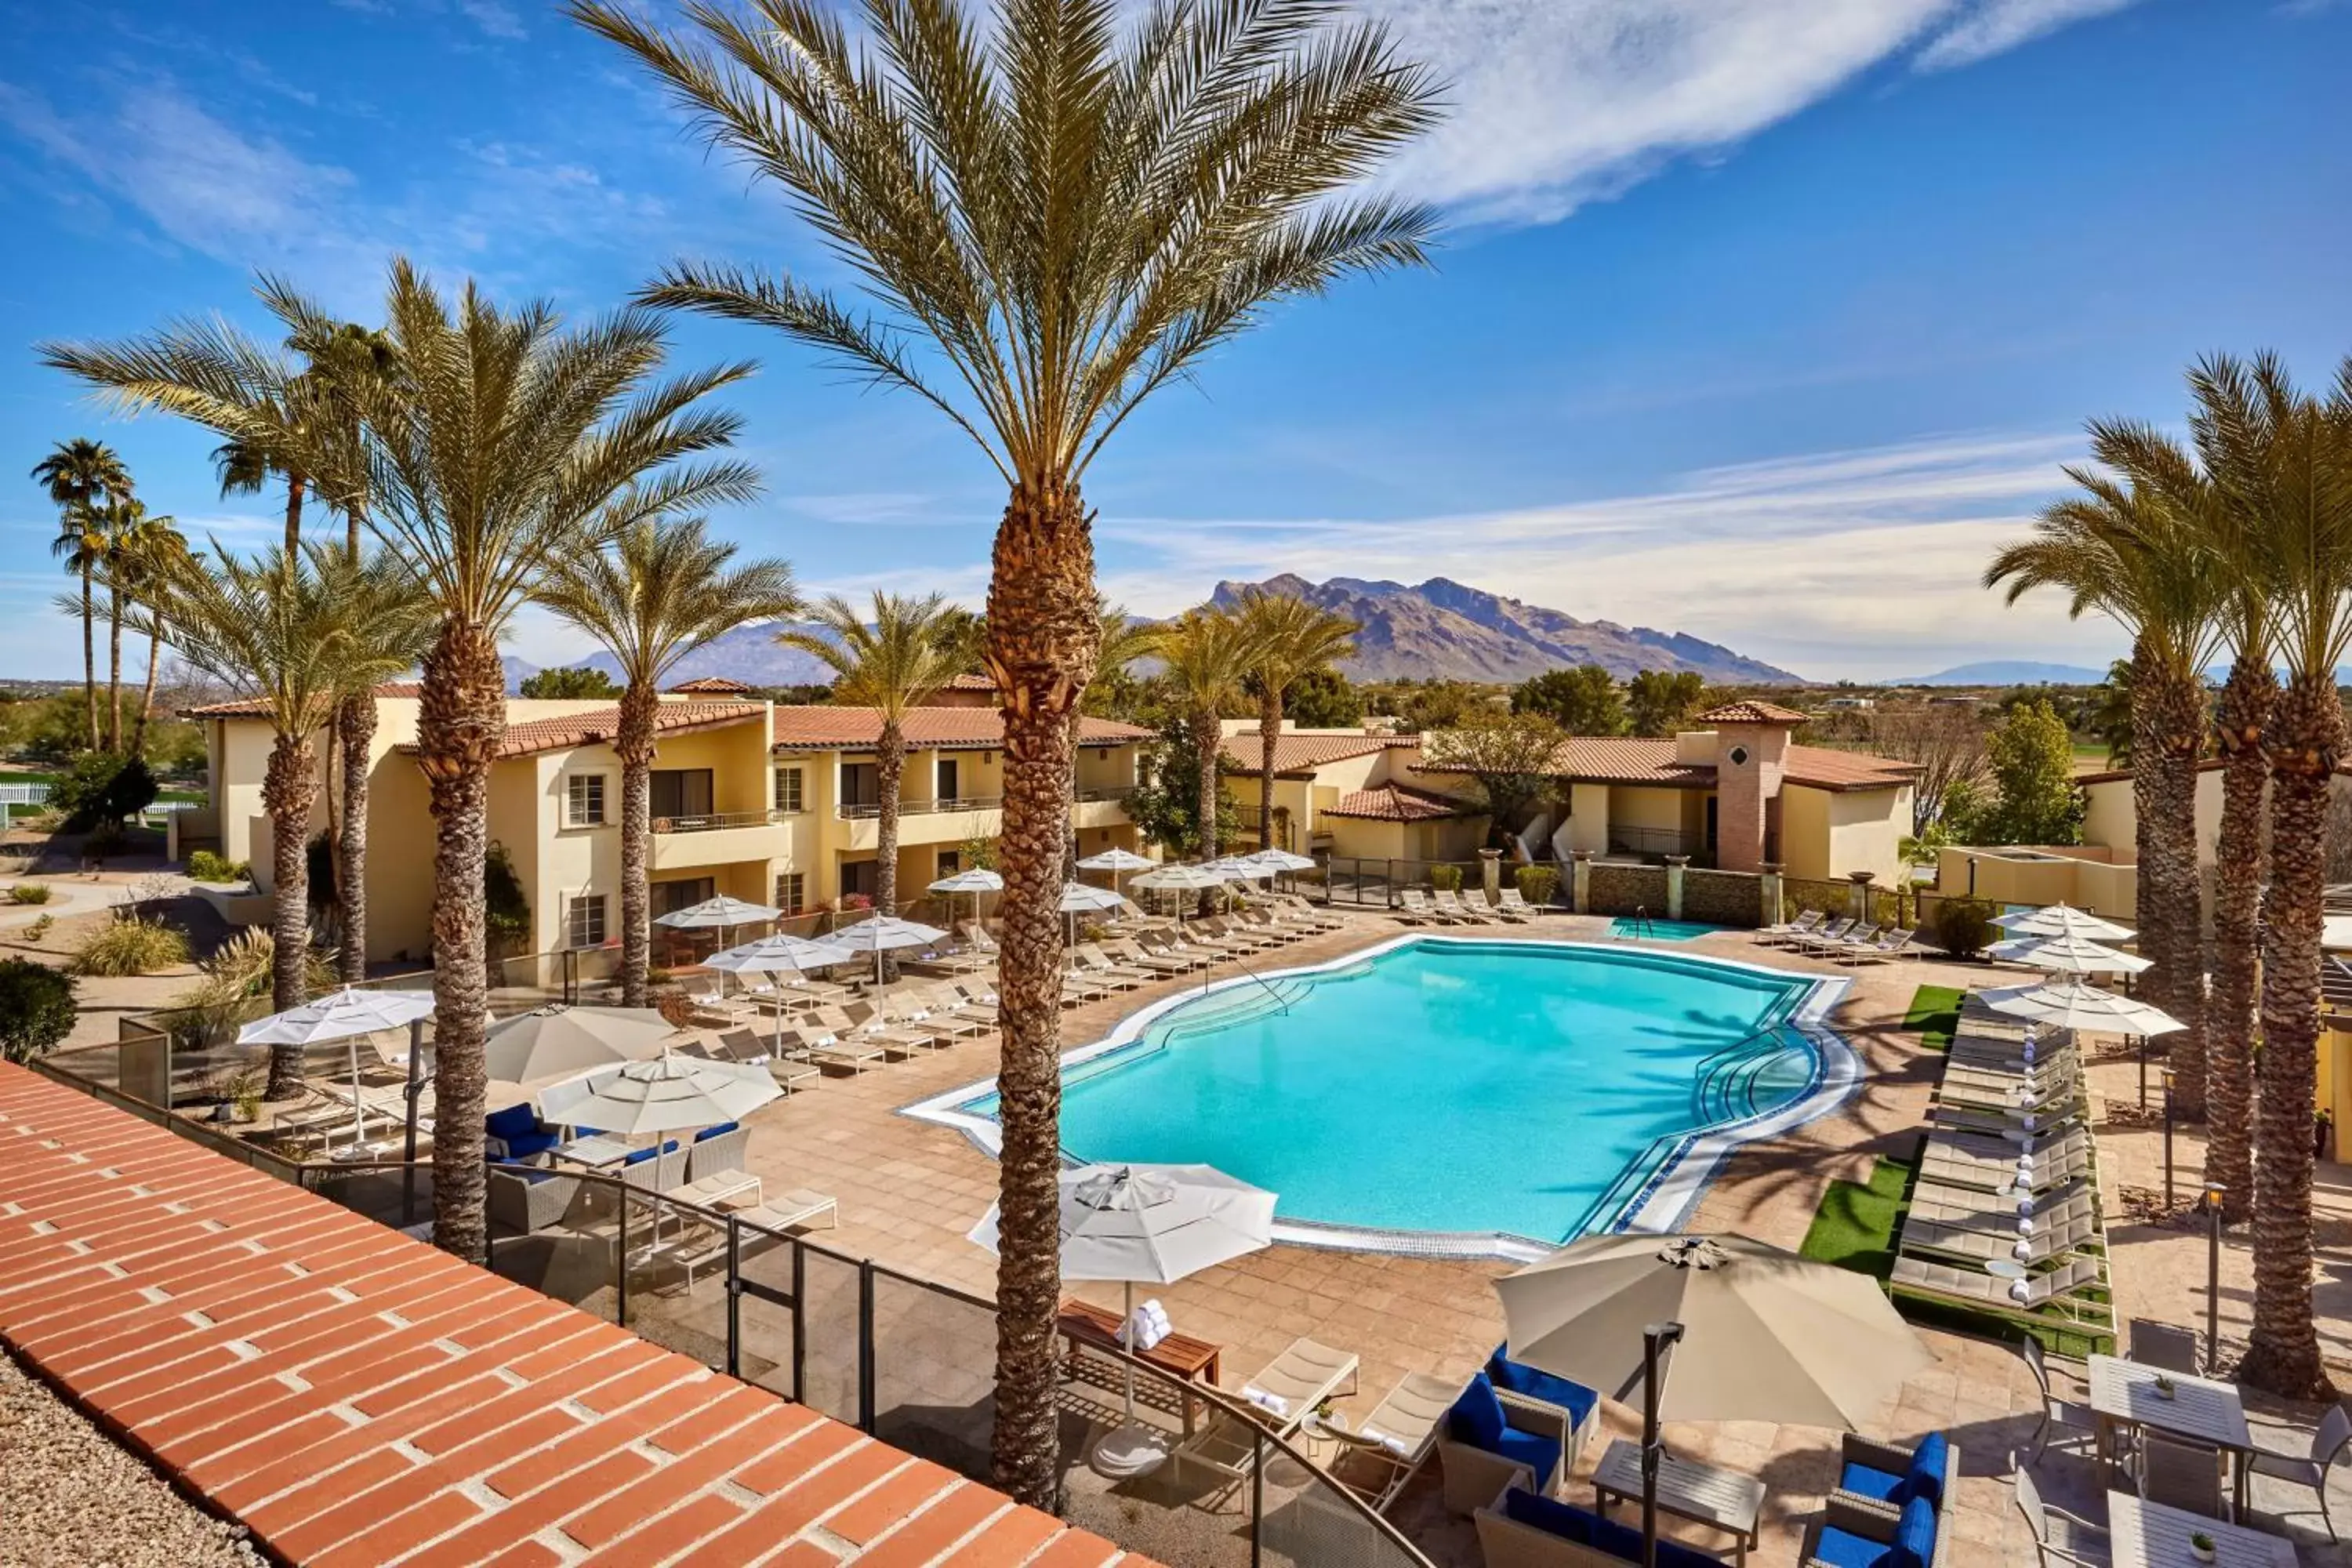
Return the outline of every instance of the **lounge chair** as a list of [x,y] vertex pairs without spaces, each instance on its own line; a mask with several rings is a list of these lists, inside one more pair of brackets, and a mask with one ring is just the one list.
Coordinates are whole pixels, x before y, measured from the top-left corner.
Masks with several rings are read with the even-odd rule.
[[1499,889],[1493,911],[1494,918],[1507,923],[1528,923],[1535,919],[1537,911],[1527,902],[1518,889],[1511,887]]
[[1427,923],[1448,925],[1465,923],[1465,917],[1452,914],[1434,907],[1420,888],[1407,888],[1399,891],[1399,900],[1405,912]]
[[956,935],[969,950],[978,953],[994,955],[1002,950],[979,921],[958,922],[954,929]]
[[[1322,1401],[1356,1390],[1359,1358],[1301,1336],[1242,1385],[1237,1395],[1252,1416],[1277,1436],[1290,1436]],[[1249,1433],[1231,1419],[1212,1422],[1185,1446],[1185,1458],[1237,1480],[1247,1477],[1259,1448]]]
[[[1990,1083],[1974,1077],[1963,1077],[1956,1080],[1948,1076],[1938,1091],[1938,1104],[1959,1110],[2013,1114],[2029,1113],[2044,1120],[2083,1110],[2084,1098],[2077,1080],[2064,1076],[2044,1081],[2020,1078],[2006,1084]],[[2029,1098],[2021,1099],[2019,1089],[2027,1089]]]
[[[1999,1259],[2011,1258],[2032,1267],[2066,1259],[2100,1243],[2104,1233],[2096,1215],[2046,1220],[2037,1215],[2030,1236],[2019,1236],[2013,1225],[2007,1236],[1978,1226],[1913,1217],[1906,1220],[1898,1241],[1898,1252],[1930,1258],[1965,1261],[1979,1267]],[[2021,1258],[2016,1249],[2021,1242],[2027,1250]]]
[[[1922,1183],[1913,1187],[1910,1217],[2016,1238],[2016,1200],[1986,1191]],[[2095,1200],[2087,1184],[2077,1180],[2036,1199],[2033,1213],[2035,1221],[2061,1225],[2098,1217]]]
[[857,1037],[879,1043],[887,1051],[905,1056],[947,1044],[950,1037],[922,1025],[893,1024],[875,1003],[862,1001],[847,1005],[840,1011],[848,1027]]
[[[1958,1149],[1932,1141],[1922,1158],[1920,1179],[1924,1184],[2001,1191],[2017,1185],[2019,1145],[2011,1145],[2005,1159]],[[2088,1177],[2092,1163],[2087,1148],[2066,1141],[2032,1150],[2024,1184],[2036,1194],[2044,1194]]]
[[1385,1510],[1435,1450],[1441,1426],[1460,1391],[1452,1381],[1424,1373],[1409,1373],[1352,1429],[1327,1426],[1326,1430],[1344,1444],[1358,1464],[1373,1470],[1381,1479],[1373,1487],[1354,1487],[1378,1512]]
[[1818,931],[1827,918],[1823,910],[1808,909],[1801,910],[1795,921],[1783,921],[1759,931],[1755,939],[1761,945],[1780,946],[1790,945],[1796,939],[1811,935]]
[[821,1026],[808,1030],[785,1029],[782,1037],[800,1058],[821,1067],[839,1068],[858,1074],[884,1061],[887,1053],[882,1044]]
[[886,999],[885,1015],[894,1026],[910,1032],[928,1032],[938,1037],[938,1044],[943,1047],[961,1037],[973,1037],[989,1032],[993,1025],[955,1013],[956,1001],[948,1000],[941,988],[903,990]]
[[1113,984],[1121,983],[1133,986],[1155,984],[1166,977],[1164,972],[1116,961],[1097,943],[1083,943],[1072,950],[1070,960],[1088,973]]
[[2052,1133],[2083,1126],[2083,1103],[2077,1096],[2072,1103],[2045,1114],[2031,1110],[2014,1114],[2008,1109],[1984,1109],[1946,1101],[1938,1102],[1932,1110],[1937,1130],[2006,1137],[2011,1131],[2024,1131],[2043,1139]]
[[1856,929],[1858,922],[1851,917],[1835,917],[1806,932],[1792,934],[1780,944],[1801,951],[1816,944],[1829,944],[1832,947],[1849,932]]
[[1850,1504],[1895,1521],[1913,1498],[1925,1498],[1940,1517],[1957,1485],[1959,1468],[1958,1449],[1941,1432],[1929,1434],[1912,1449],[1874,1441],[1853,1433],[1843,1435],[1840,1473],[1834,1494]]
[[1893,1284],[1916,1294],[2006,1312],[2031,1312],[2052,1307],[2071,1315],[2085,1312],[2106,1314],[2108,1308],[2083,1300],[2081,1293],[2103,1284],[2100,1260],[2080,1257],[2051,1271],[2027,1277],[2022,1299],[2011,1293],[2012,1282],[1978,1270],[1898,1254],[1893,1270]]
[[1293,919],[1312,929],[1328,931],[1342,929],[1347,923],[1344,918],[1315,906],[1310,900],[1295,892],[1273,894],[1271,901],[1278,907],[1289,910]]
[[742,1224],[782,1232],[807,1226],[821,1216],[826,1218],[830,1228],[839,1226],[838,1201],[831,1196],[804,1188],[791,1190],[769,1198],[755,1205],[733,1211],[732,1217]]
[[1947,1089],[1958,1089],[1983,1094],[2008,1091],[2013,1095],[2019,1085],[2029,1085],[2041,1096],[2072,1087],[2079,1081],[2078,1067],[2070,1058],[2049,1062],[2037,1061],[2030,1067],[1990,1066],[1954,1061],[1946,1067],[1940,1084]]
[[1838,955],[1840,962],[1856,964],[1894,962],[1905,956],[1916,935],[1914,929],[1886,928],[1873,942],[1849,943],[1850,951]]
[[1118,964],[1148,973],[1160,979],[1190,972],[1195,965],[1190,960],[1166,952],[1148,951],[1144,945],[1131,939],[1122,939],[1101,944],[1101,951]]
[[1451,916],[1463,923],[1486,923],[1491,917],[1486,910],[1470,907],[1464,896],[1453,889],[1436,888],[1432,894],[1432,903],[1441,913]]
[[1794,945],[1799,952],[1805,955],[1840,959],[1848,953],[1874,942],[1881,928],[1874,923],[1864,922],[1847,928],[1846,931],[1834,935],[1818,935],[1798,939]]

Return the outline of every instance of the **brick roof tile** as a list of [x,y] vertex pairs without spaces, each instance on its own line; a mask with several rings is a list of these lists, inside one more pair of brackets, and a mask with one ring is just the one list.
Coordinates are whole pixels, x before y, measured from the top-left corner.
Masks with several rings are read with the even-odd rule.
[[1695,721],[1700,724],[1747,723],[1753,724],[1796,725],[1808,722],[1810,715],[1764,700],[1748,699],[1722,705],[1699,714]]
[[[1304,773],[1332,763],[1377,753],[1391,748],[1417,747],[1417,736],[1370,735],[1359,732],[1327,734],[1278,731],[1276,742],[1276,769],[1279,774]],[[1262,731],[1254,729],[1240,731],[1223,738],[1221,755],[1227,767],[1246,773],[1258,773],[1262,763]]]
[[[843,749],[871,749],[878,740],[882,721],[877,709],[843,706],[780,706],[774,710],[774,749],[779,752]],[[921,749],[997,749],[1004,744],[1002,717],[994,709],[924,707],[908,710],[901,727],[908,747]],[[1082,720],[1079,740],[1082,745],[1122,744],[1150,737],[1149,729],[1091,717]]]
[[[183,718],[265,718],[269,710],[268,705],[257,699],[247,698],[179,710],[179,716]],[[373,694],[379,699],[415,699],[421,694],[421,683],[409,681],[390,681],[377,684]]]
[[[509,724],[497,754],[502,758],[530,755],[611,741],[617,732],[621,710],[615,706]],[[657,734],[681,733],[758,720],[766,709],[763,702],[663,702],[654,722]],[[419,748],[413,742],[395,749],[413,755]]]
[[1344,793],[1335,806],[1323,808],[1319,816],[1392,822],[1414,822],[1460,817],[1478,813],[1475,804],[1391,782],[1370,789]]

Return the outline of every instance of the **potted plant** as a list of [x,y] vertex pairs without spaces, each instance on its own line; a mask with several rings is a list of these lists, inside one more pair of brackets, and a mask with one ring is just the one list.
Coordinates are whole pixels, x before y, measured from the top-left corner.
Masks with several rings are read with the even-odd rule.
[[2210,1533],[2200,1531],[2190,1533],[2189,1547],[2191,1556],[2200,1563],[2212,1563],[2216,1561],[2217,1548],[2215,1540]]
[[2174,1398],[2176,1392],[2176,1385],[2172,1378],[2167,1373],[2160,1372],[2155,1375],[2152,1386],[2158,1397],[2168,1400]]

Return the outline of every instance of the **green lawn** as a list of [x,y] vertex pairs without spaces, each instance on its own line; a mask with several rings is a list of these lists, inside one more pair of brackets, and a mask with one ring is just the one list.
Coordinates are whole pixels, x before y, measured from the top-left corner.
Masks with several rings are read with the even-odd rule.
[[1948,1050],[1958,1026],[1958,1014],[1965,994],[1958,988],[1926,984],[1916,989],[1901,1027],[1921,1032],[1923,1047],[1938,1051]]
[[1833,1180],[1824,1194],[1801,1249],[1801,1256],[1887,1279],[1892,1274],[1895,1238],[1914,1165],[1882,1158],[1876,1163],[1867,1185]]

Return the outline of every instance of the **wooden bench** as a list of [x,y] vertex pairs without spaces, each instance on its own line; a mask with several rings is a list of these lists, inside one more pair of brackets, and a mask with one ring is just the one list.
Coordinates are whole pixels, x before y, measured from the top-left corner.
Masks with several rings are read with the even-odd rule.
[[[1070,1343],[1066,1367],[1070,1377],[1113,1388],[1121,1384],[1120,1372],[1115,1353],[1108,1362],[1092,1363],[1082,1352],[1087,1347],[1120,1353],[1124,1349],[1117,1337],[1124,1321],[1118,1311],[1071,1297],[1060,1305],[1056,1330]],[[1135,1359],[1188,1384],[1198,1382],[1214,1385],[1219,1378],[1222,1346],[1173,1331],[1150,1349],[1136,1352]],[[1196,1400],[1188,1391],[1182,1400],[1182,1428],[1188,1437],[1194,1430]]]

